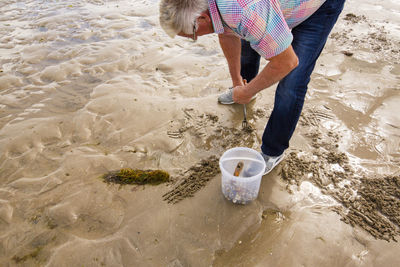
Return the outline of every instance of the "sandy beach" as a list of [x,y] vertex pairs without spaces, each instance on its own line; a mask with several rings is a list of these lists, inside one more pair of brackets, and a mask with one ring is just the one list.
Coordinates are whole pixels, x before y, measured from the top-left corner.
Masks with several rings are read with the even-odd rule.
[[[221,175],[217,161],[227,149],[241,146],[259,150],[263,131],[273,106],[275,86],[262,91],[247,107],[247,117],[252,131],[242,131],[242,105],[218,105],[217,96],[231,85],[227,65],[216,35],[202,36],[196,43],[182,38],[169,39],[158,23],[158,0],[72,0],[66,1],[8,0],[0,2],[0,266],[281,266],[285,267],[308,266],[398,266],[400,246],[400,52],[400,3],[396,0],[348,0],[313,73],[301,118],[282,164],[262,178],[258,199],[246,205],[238,205],[226,200],[221,192]],[[104,183],[103,174],[123,168],[167,171],[171,176],[171,181],[157,185],[123,185]]]

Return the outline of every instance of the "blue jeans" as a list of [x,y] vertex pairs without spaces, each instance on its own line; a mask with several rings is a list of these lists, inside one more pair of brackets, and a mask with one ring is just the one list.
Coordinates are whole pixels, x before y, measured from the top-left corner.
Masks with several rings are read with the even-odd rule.
[[[294,131],[301,113],[310,77],[316,62],[325,44],[329,34],[343,8],[345,0],[327,0],[315,13],[302,23],[292,29],[293,39],[292,46],[299,60],[299,65],[284,78],[279,83],[276,90],[274,106],[273,110],[263,133],[261,151],[264,153],[271,156],[277,156],[282,154],[289,146],[289,141]],[[241,69],[241,76],[249,82],[257,75],[259,68],[260,58],[259,54],[252,49],[247,41],[242,40]]]

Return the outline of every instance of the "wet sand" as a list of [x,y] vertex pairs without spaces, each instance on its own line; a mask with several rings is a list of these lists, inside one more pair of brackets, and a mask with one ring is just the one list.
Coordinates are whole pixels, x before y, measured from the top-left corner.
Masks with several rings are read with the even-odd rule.
[[[247,108],[247,118],[253,131],[241,131],[242,107],[217,105],[216,97],[231,85],[225,59],[219,47],[216,35],[202,37],[195,43],[179,38],[169,39],[158,26],[158,4],[156,0],[128,1],[105,1],[101,0],[40,2],[36,0],[0,2],[0,145],[0,266],[397,266],[400,234],[400,119],[399,115],[400,41],[400,5],[395,1],[349,0],[322,53],[312,77],[303,113],[285,158],[278,168],[263,177],[258,198],[248,205],[236,205],[226,200],[221,192],[221,177],[216,160],[229,148],[239,146],[259,149],[262,133],[272,108],[275,87],[262,91]],[[123,168],[164,170],[171,174],[172,181],[158,185],[111,185],[103,182],[102,175]]]

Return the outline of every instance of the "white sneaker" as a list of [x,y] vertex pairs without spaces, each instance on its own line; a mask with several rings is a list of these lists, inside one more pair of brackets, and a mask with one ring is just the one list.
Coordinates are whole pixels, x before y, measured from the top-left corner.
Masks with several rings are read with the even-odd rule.
[[264,159],[265,160],[266,166],[264,174],[265,175],[272,171],[274,167],[278,165],[283,159],[284,158],[284,154],[282,153],[281,155],[273,157],[274,156],[269,156],[265,154],[262,152],[260,152]]

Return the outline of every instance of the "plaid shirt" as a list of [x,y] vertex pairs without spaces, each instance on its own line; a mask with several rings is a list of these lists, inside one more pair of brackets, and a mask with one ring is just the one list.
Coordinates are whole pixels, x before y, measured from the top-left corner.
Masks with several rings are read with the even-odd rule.
[[209,4],[209,9],[215,32],[219,34],[233,32],[241,38],[249,41],[253,49],[258,52],[261,56],[267,59],[277,55],[289,47],[293,39],[290,29],[301,23],[314,13],[326,0],[208,0]]

